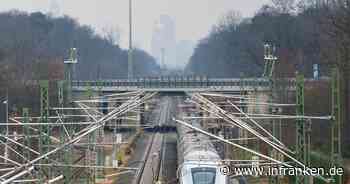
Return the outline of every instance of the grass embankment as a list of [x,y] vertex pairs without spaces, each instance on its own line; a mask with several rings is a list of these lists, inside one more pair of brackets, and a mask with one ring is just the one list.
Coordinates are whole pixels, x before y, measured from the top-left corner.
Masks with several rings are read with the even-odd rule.
[[[142,132],[143,131],[139,130],[133,136],[129,137],[128,141],[127,142],[129,143],[121,145],[117,153],[116,158],[118,159],[119,167],[127,167],[130,159],[131,158],[135,148],[136,144],[136,143]],[[104,170],[105,176],[111,176],[109,177],[106,177],[104,182],[100,182],[97,184],[109,184],[116,183],[117,179],[118,179],[118,175],[115,175],[118,171],[121,171],[117,169],[106,169]],[[112,148],[113,147],[106,147],[105,150],[106,156],[112,156],[113,153]],[[113,175],[115,176],[112,176],[109,175]]]

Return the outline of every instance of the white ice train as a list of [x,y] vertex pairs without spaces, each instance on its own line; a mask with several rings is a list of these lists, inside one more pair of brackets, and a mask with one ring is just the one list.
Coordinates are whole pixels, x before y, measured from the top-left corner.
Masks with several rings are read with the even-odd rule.
[[[220,157],[214,146],[206,135],[196,132],[191,129],[179,124],[177,125],[178,139],[178,144],[177,148],[178,152],[178,173],[179,184],[228,184],[228,177],[220,173]],[[192,125],[196,127],[200,128],[200,123],[197,121],[191,121]]]

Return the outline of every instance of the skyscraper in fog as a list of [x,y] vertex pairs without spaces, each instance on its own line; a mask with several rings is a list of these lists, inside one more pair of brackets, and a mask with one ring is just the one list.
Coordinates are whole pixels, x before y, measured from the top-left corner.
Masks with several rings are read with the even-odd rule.
[[160,64],[169,68],[173,68],[177,66],[176,61],[176,28],[174,20],[169,16],[167,15],[161,15],[159,19],[155,22],[152,38],[151,49],[152,55],[156,58],[159,63]]

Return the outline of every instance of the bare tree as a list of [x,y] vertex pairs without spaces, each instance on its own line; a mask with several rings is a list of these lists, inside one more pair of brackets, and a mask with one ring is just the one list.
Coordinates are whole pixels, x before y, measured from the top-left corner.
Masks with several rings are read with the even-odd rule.
[[110,43],[114,45],[118,45],[120,44],[121,34],[121,29],[117,26],[107,26],[102,29],[104,38]]
[[308,8],[315,7],[318,5],[319,0],[301,0],[297,3],[296,7],[297,6],[299,12],[302,12],[308,9]]
[[242,19],[242,15],[239,11],[233,10],[231,10],[225,14],[220,18],[218,23],[216,27],[216,29],[218,29],[220,30],[232,27],[235,29],[241,23]]
[[350,45],[350,0],[319,0],[319,2],[322,6],[322,12],[324,19],[324,23],[326,28],[325,34],[331,39],[329,39],[333,44],[333,49],[327,53],[332,56],[331,64],[339,67],[342,81],[341,86],[342,91],[341,92],[342,100],[341,100],[344,112],[344,122],[347,127],[347,131],[350,127],[346,123],[350,121],[350,114],[348,113],[350,109]]
[[296,8],[296,5],[297,1],[295,0],[271,0],[271,1],[273,5],[277,10],[278,12],[283,13],[289,13],[293,12]]

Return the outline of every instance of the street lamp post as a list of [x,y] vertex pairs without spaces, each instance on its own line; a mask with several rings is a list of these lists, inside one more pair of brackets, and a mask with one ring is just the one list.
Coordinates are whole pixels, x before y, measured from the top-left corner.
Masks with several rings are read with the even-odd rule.
[[129,0],[129,44],[128,61],[128,79],[132,79],[133,77],[133,53],[132,36],[132,0]]
[[[7,138],[9,134],[9,128],[8,113],[8,102],[9,104],[8,97],[8,87],[6,90],[6,100],[3,102],[6,106],[6,130],[5,134]],[[5,144],[4,154],[5,160],[4,159],[5,163],[7,163],[8,153],[8,146],[9,145]]]
[[8,111],[8,103],[9,105],[8,96],[8,89],[7,87],[6,94],[6,104],[5,102],[6,106],[6,136],[8,136],[9,132],[9,126],[8,123],[9,125]]

